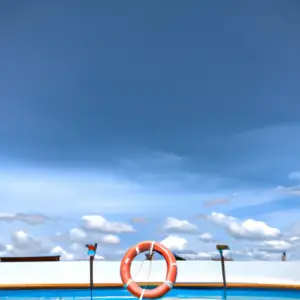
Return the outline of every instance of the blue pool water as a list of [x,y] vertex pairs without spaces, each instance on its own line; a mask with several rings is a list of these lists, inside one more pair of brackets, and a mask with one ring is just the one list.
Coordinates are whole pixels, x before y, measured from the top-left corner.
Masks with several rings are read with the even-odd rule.
[[[72,290],[70,289],[59,289],[55,290],[0,290],[0,299],[15,300],[27,299],[28,300],[35,300],[39,299],[48,300],[90,300],[90,289],[84,289]],[[227,289],[227,300],[277,300],[300,299],[300,290],[278,290],[256,289]],[[223,293],[222,289],[177,288],[173,288],[163,299],[167,300],[180,299],[203,299],[223,299]],[[127,299],[138,299],[133,297],[132,297],[126,289],[116,288],[102,288],[93,290],[93,300],[104,299],[114,300]]]

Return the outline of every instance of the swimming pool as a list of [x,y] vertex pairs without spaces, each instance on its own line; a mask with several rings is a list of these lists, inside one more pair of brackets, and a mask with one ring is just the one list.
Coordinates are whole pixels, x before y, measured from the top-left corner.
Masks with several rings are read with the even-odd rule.
[[[23,299],[30,300],[35,300],[39,299],[48,300],[84,300],[91,299],[91,291],[88,289],[58,289],[44,290],[41,289],[37,290],[0,290],[0,299],[15,300],[19,300]],[[300,299],[300,290],[288,290],[278,289],[274,290],[266,289],[247,289],[239,288],[237,289],[231,288],[227,290],[227,300],[276,300]],[[190,299],[188,300],[197,299],[223,299],[223,289],[210,289],[188,288],[173,288],[163,299],[167,300],[170,299]],[[132,297],[126,289],[118,288],[102,288],[98,289],[94,289],[92,295],[94,300],[106,298],[110,300],[131,299],[138,299],[133,297]]]

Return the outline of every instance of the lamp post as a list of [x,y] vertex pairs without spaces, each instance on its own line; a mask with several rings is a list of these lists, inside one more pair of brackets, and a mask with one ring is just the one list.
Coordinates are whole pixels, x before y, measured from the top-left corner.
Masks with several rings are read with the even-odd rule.
[[93,244],[95,245],[89,244],[86,245],[86,246],[88,250],[87,253],[89,256],[90,268],[90,297],[92,300],[93,292],[93,285],[94,281],[93,276],[93,266],[94,258],[96,254],[97,247],[97,243]]
[[226,279],[225,266],[225,262],[223,252],[225,250],[229,250],[229,246],[227,245],[216,245],[216,249],[219,251],[221,262],[222,271],[223,285],[224,299],[227,299],[227,288]]

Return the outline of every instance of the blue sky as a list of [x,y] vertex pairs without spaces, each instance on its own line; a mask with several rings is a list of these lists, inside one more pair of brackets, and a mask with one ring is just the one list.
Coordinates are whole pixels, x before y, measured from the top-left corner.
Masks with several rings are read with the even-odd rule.
[[[119,253],[140,240],[149,239],[161,240],[169,236],[185,239],[189,244],[182,251],[192,250],[201,254],[214,251],[215,241],[227,241],[240,254],[256,259],[278,259],[266,238],[254,238],[252,234],[261,232],[261,223],[243,223],[249,218],[281,231],[281,237],[273,231],[273,249],[295,249],[288,238],[299,236],[300,200],[300,150],[299,87],[300,65],[299,15],[300,5],[298,1],[270,1],[242,3],[238,1],[153,1],[147,3],[139,1],[56,1],[11,1],[0,4],[1,68],[0,83],[0,196],[3,200],[2,213],[50,216],[38,225],[28,225],[24,218],[3,215],[1,224],[8,232],[1,242],[4,254],[22,253],[25,241],[21,246],[10,236],[21,231],[27,234],[26,241],[38,240],[44,253],[56,246],[72,255],[69,229],[80,228],[87,234],[86,239],[102,238],[106,234],[118,235],[120,242],[108,247],[103,241],[102,256]],[[132,225],[134,232],[101,231],[99,223],[93,230],[84,228],[81,217],[92,214],[102,216],[108,221]],[[198,226],[196,232],[187,234],[182,220]],[[168,216],[179,220],[171,229],[164,229]],[[212,234],[214,240],[203,242],[199,236],[204,233]],[[213,212],[236,218],[225,221]],[[57,240],[52,237],[59,232],[65,238]],[[232,228],[238,226],[238,237]]]

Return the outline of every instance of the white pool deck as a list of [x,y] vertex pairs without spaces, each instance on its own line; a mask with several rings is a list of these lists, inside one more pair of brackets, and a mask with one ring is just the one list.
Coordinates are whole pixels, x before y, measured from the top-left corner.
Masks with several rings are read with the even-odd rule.
[[[36,288],[47,287],[51,288],[60,287],[88,287],[90,278],[89,267],[89,261],[61,261],[59,262],[0,262],[0,288]],[[270,285],[277,287],[300,288],[300,262],[296,261],[278,262],[262,262],[256,261],[246,262],[240,262],[234,261],[225,263],[226,269],[226,275],[228,284],[232,286],[257,287],[265,285]],[[216,261],[178,261],[178,267],[177,286],[217,286],[222,284],[221,263]],[[95,286],[122,286],[119,268],[121,262],[113,261],[94,261],[94,280]],[[132,274],[135,281],[146,283],[157,283],[163,281],[166,273],[166,265],[164,261],[155,261],[151,262],[151,272],[149,272],[150,265],[149,261],[144,262],[143,267],[140,267],[141,262],[132,262]]]

